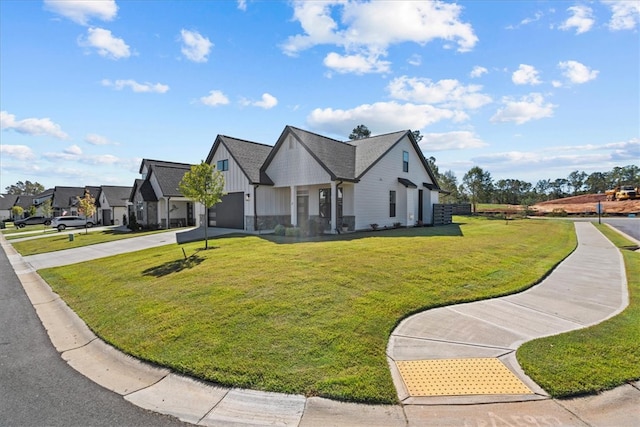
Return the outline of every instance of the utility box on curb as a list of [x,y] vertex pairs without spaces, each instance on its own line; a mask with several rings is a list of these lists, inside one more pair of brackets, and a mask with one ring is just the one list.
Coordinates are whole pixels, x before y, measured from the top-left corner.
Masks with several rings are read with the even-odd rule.
[[74,241],[74,234],[72,233],[68,235],[69,242],[70,241]]

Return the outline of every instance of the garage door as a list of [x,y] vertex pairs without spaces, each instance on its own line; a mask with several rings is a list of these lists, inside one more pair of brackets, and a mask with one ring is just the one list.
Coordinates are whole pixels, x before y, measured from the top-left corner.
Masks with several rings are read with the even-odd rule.
[[230,193],[222,197],[222,202],[209,209],[209,226],[214,227],[225,228],[244,229],[244,195],[243,191],[238,193]]

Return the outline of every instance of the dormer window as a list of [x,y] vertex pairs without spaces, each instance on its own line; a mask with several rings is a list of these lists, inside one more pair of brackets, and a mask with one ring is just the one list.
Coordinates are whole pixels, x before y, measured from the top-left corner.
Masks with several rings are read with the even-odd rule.
[[403,151],[402,157],[403,159],[403,172],[409,172],[409,154],[407,151]]
[[220,171],[227,171],[228,169],[228,159],[223,159],[225,160],[219,160],[217,163],[217,169]]

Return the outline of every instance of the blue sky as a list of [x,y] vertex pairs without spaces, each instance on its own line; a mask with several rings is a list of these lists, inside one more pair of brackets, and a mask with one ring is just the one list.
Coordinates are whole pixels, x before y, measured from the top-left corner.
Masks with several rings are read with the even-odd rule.
[[427,157],[434,156],[440,171],[453,170],[459,179],[473,166],[483,167],[494,179],[513,178],[535,183],[540,179],[563,178],[576,169],[589,173],[640,163],[640,1],[371,1],[108,1],[1,0],[0,5],[0,190],[18,181],[35,180],[45,185],[132,185],[142,158],[196,163],[205,158],[217,134],[273,145],[287,124],[345,141],[358,124],[365,124],[374,135],[405,129],[419,130],[424,137],[420,145]]

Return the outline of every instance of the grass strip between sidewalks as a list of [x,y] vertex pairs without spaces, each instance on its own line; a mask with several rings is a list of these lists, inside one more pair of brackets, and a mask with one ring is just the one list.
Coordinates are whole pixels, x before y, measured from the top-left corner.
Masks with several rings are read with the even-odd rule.
[[[518,361],[528,375],[554,397],[564,397],[595,393],[616,387],[630,381],[640,379],[640,253],[622,249],[622,253],[625,263],[629,292],[629,305],[622,313],[598,325],[554,336],[537,339],[523,344],[517,351]],[[598,229],[619,248],[631,247],[633,244],[603,224]]]
[[[218,238],[209,243],[215,248],[204,251],[202,242],[167,246],[39,271],[42,276],[101,338],[129,354],[221,385],[373,403],[396,403],[397,398],[385,356],[389,335],[400,320],[413,313],[435,307],[518,292],[539,281],[577,246],[573,223],[564,221],[506,221],[481,218],[455,217],[459,223],[445,226],[356,233],[304,242],[260,236]],[[181,249],[190,255],[186,260]]]
[[13,247],[23,256],[27,256],[67,249],[75,248],[113,241],[137,237],[164,232],[168,230],[159,230],[139,232],[121,232],[112,230],[96,231],[90,231],[87,233],[83,230],[73,234],[73,241],[69,240],[68,233],[57,233],[51,236],[35,238],[18,242],[12,242]]

